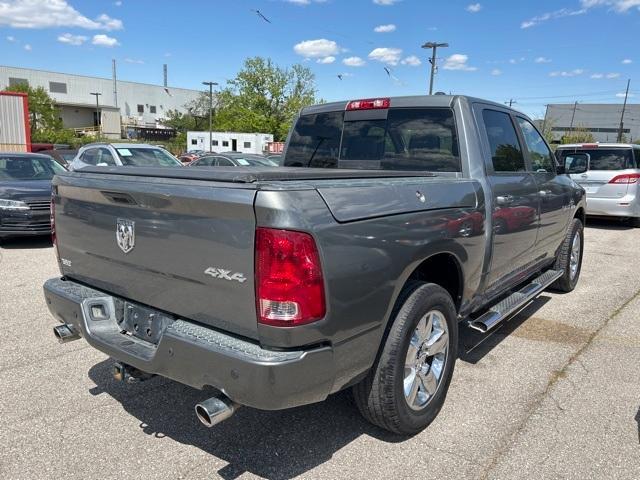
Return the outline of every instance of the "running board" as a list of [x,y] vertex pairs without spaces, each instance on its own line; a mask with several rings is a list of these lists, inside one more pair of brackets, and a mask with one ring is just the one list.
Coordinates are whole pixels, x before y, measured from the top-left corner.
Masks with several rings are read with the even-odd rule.
[[485,313],[476,319],[468,322],[469,327],[481,332],[486,333],[507,318],[523,309],[527,304],[539,295],[549,286],[562,276],[564,272],[557,270],[549,270],[536,278],[530,283],[493,306]]

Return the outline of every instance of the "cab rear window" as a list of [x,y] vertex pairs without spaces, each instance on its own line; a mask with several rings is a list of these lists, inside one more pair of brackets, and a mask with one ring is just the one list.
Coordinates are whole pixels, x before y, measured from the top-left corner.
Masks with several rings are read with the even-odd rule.
[[369,119],[345,121],[344,112],[328,112],[300,117],[292,133],[283,165],[309,167],[448,172],[461,172],[461,165],[453,112],[447,108],[390,108],[386,119]]
[[563,158],[570,153],[586,153],[590,156],[589,170],[620,170],[636,168],[636,166],[631,149],[624,149],[620,148],[616,149],[596,148],[598,149],[580,149],[562,150],[561,157]]

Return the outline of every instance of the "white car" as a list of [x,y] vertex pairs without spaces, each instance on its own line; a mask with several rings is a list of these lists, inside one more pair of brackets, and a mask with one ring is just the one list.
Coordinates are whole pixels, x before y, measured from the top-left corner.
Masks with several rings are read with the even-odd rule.
[[76,156],[69,165],[69,170],[77,170],[89,166],[100,166],[104,167],[113,166],[163,167],[177,167],[182,166],[181,162],[164,149],[156,146],[146,144],[124,143],[93,143],[81,147]]
[[566,171],[574,181],[585,189],[587,196],[587,214],[597,216],[607,216],[628,218],[634,227],[640,227],[640,145],[630,144],[602,143],[578,144],[562,145],[556,150],[556,154],[561,164],[565,165]]

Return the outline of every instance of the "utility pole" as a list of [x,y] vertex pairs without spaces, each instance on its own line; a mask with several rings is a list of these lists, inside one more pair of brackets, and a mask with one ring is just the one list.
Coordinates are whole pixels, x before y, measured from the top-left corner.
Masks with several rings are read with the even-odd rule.
[[213,102],[213,98],[212,94],[214,85],[219,85],[215,82],[210,82],[203,81],[202,84],[209,87],[209,98],[210,102],[209,109],[209,146],[208,151],[211,152],[212,150],[212,118]]
[[630,79],[628,79],[624,101],[621,116],[619,129],[617,139],[617,143],[622,143],[623,134],[624,118],[628,96],[630,84]]
[[113,84],[114,106],[118,108],[117,91],[117,76],[116,65],[116,61],[114,58],[112,61],[112,78]]
[[578,102],[576,101],[574,104],[570,127],[570,133],[573,132],[573,128],[575,116],[576,111]]
[[548,105],[549,104],[545,105],[545,113],[542,126],[542,132],[541,132],[544,137],[545,133],[545,129],[547,120],[548,112]]
[[444,43],[428,42],[421,46],[425,49],[432,49],[432,55],[429,61],[431,65],[430,79],[429,88],[429,95],[433,94],[434,77],[437,66],[436,64],[437,58],[437,49],[441,47],[444,48],[449,46],[449,43]]
[[94,95],[96,99],[96,121],[98,128],[98,132],[101,136],[101,122],[99,106],[99,97],[102,93],[95,92],[91,92],[90,95]]
[[510,109],[514,103],[519,103],[513,99],[508,100],[510,101],[504,102],[504,103],[509,105]]

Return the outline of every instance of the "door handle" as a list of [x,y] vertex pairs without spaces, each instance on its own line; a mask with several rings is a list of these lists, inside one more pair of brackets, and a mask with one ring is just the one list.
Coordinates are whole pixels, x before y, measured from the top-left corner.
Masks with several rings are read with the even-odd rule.
[[496,200],[498,205],[505,205],[509,204],[513,202],[513,196],[511,195],[504,195],[502,196],[497,196]]
[[588,174],[584,173],[586,174],[581,174],[581,177],[584,178],[588,178]]
[[552,193],[550,190],[540,190],[539,193],[542,197],[546,197],[548,195]]

